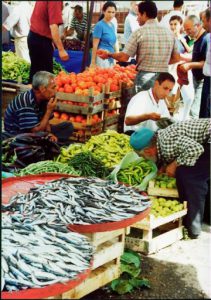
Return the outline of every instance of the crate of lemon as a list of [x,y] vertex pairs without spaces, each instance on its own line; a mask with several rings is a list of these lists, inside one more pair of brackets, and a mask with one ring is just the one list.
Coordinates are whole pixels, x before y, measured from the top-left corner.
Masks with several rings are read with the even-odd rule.
[[150,215],[141,221],[134,224],[131,227],[130,235],[126,237],[126,247],[135,251],[141,252],[145,254],[149,254],[154,253],[165,247],[166,247],[183,238],[183,230],[182,221],[183,217],[187,214],[187,206],[186,202],[182,203],[175,199],[170,198],[158,197],[150,197],[152,203]]
[[149,182],[147,191],[148,193],[148,195],[155,196],[170,197],[177,198],[179,197],[176,185],[176,179],[172,177],[169,177],[165,174],[159,174],[154,179]]

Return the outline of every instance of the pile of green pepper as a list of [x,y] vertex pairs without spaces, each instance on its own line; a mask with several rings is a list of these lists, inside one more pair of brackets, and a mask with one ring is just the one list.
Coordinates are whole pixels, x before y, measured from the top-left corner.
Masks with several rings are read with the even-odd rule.
[[128,167],[119,170],[117,174],[117,178],[119,182],[122,182],[128,184],[132,186],[137,186],[141,184],[143,180],[147,175],[153,171],[153,168],[151,162],[147,160],[143,160],[139,162],[137,162],[135,161],[129,164]]

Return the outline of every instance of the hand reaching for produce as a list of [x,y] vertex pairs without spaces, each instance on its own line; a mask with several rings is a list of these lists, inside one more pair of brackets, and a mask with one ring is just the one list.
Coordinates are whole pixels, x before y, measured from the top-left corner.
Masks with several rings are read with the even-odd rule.
[[109,57],[109,52],[106,50],[98,49],[96,53],[97,55],[98,56],[102,59],[108,59]]
[[66,61],[69,60],[69,56],[67,52],[64,50],[60,50],[59,52],[59,56],[62,61]]

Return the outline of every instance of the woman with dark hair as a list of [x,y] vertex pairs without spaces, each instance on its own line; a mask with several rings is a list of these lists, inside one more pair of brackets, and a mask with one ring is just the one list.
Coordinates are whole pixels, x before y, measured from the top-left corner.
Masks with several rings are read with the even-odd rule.
[[97,56],[96,54],[99,49],[107,50],[109,52],[114,53],[116,49],[117,38],[116,36],[114,23],[113,25],[112,20],[114,17],[117,9],[114,2],[109,1],[104,4],[103,9],[103,13],[100,18],[100,19],[96,25],[95,25],[93,33],[93,44],[92,55],[91,66],[99,66],[103,68],[108,68],[114,65],[114,59],[110,58],[104,60]]

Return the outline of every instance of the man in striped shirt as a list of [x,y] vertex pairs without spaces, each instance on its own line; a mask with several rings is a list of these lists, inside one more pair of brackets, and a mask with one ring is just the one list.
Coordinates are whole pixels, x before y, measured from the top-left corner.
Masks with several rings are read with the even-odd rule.
[[177,50],[176,41],[172,32],[168,29],[160,26],[157,20],[157,8],[155,3],[151,1],[141,1],[138,6],[138,19],[140,28],[133,32],[130,37],[122,52],[116,53],[108,53],[100,57],[104,59],[111,57],[121,62],[126,62],[130,57],[134,57],[136,55],[138,73],[135,80],[136,93],[138,92],[152,88],[159,72],[168,72],[168,67],[169,63],[174,63],[180,60],[180,56]]
[[143,127],[132,134],[130,140],[131,146],[140,151],[142,156],[155,161],[158,159],[162,164],[166,165],[166,174],[170,176],[176,177],[177,186],[180,200],[181,202],[186,201],[188,202],[188,212],[184,219],[190,238],[196,238],[199,236],[203,219],[206,196],[208,192],[208,182],[210,179],[210,172],[209,168],[210,164],[210,147],[211,119],[194,119],[186,121],[178,122],[173,124],[164,129],[159,129],[156,135],[152,130]]
[[83,13],[83,7],[79,6],[81,5],[76,5],[74,9],[74,13],[71,22],[72,23],[67,25],[69,26],[65,28],[64,33],[64,38],[68,36],[69,36],[73,35],[74,31],[75,30],[77,34],[77,38],[82,41],[86,40],[85,39],[86,34],[87,30],[87,14],[85,13]]
[[69,138],[73,131],[73,127],[71,123],[64,122],[58,125],[50,125],[49,121],[52,117],[53,110],[56,108],[57,100],[55,97],[56,91],[55,75],[46,71],[41,71],[36,73],[33,77],[32,84],[32,89],[22,93],[15,97],[13,101],[9,104],[5,112],[4,119],[4,128],[6,132],[1,134],[3,139],[22,133],[33,132],[33,133],[40,132],[49,132],[50,138],[51,140],[56,142],[58,141],[62,142]]

